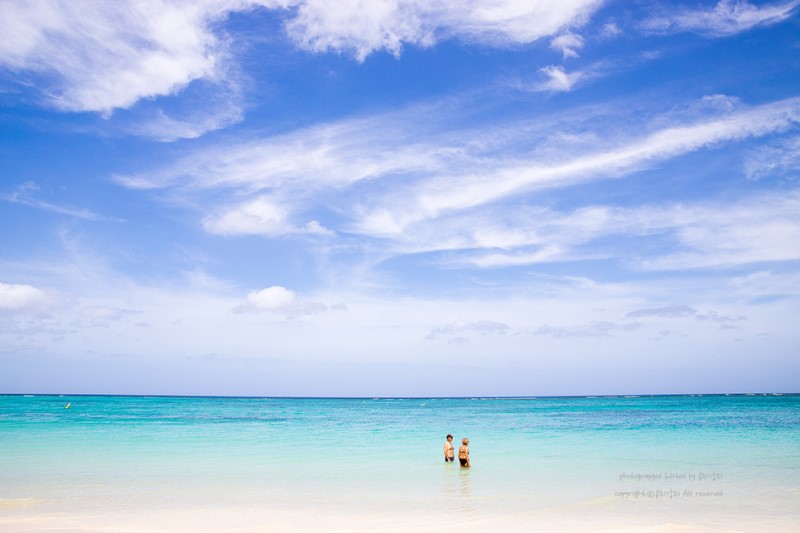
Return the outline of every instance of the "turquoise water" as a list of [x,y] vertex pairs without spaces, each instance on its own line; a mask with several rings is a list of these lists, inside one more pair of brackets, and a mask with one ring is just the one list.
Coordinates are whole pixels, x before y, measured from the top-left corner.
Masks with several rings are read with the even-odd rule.
[[[0,396],[0,517],[30,513],[106,513],[134,509],[145,513],[174,508],[253,507],[321,513],[350,513],[390,520],[412,513],[436,519],[481,520],[500,514],[548,520],[569,514],[606,517],[610,522],[635,513],[664,523],[679,515],[688,521],[734,517],[766,524],[777,517],[800,525],[800,395],[737,395],[571,398],[380,399],[313,399],[79,396]],[[442,448],[446,433],[470,438],[472,469],[444,463]]]

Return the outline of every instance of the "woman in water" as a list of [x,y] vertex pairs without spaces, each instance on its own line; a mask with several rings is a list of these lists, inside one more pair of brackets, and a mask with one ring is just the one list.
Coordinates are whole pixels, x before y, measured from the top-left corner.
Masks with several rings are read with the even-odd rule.
[[462,444],[459,449],[458,455],[461,467],[470,467],[469,448],[469,438],[462,438]]

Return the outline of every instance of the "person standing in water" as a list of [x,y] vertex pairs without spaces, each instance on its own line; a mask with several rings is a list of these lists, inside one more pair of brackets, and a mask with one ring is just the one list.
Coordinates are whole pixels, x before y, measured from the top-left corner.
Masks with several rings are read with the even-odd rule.
[[452,443],[453,436],[449,434],[446,437],[446,441],[444,445],[444,456],[445,462],[450,462],[454,461],[454,447]]
[[462,438],[462,444],[459,449],[458,455],[461,467],[470,467],[469,448],[469,438]]

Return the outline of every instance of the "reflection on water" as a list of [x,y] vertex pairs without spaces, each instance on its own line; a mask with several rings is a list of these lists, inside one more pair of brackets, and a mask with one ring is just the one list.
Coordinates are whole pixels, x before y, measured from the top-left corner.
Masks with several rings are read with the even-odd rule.
[[459,468],[451,463],[445,463],[442,468],[442,491],[448,499],[457,497],[458,489],[458,480],[454,471]]
[[458,504],[459,511],[472,513],[476,510],[472,496],[472,483],[471,468],[464,468],[458,467],[458,479],[459,485]]
[[473,498],[472,481],[471,468],[463,468],[456,464],[451,463],[443,465],[442,470],[442,487],[441,491],[450,508],[462,513],[475,511],[475,506]]
[[471,498],[472,494],[471,468],[459,468],[459,495],[463,498]]

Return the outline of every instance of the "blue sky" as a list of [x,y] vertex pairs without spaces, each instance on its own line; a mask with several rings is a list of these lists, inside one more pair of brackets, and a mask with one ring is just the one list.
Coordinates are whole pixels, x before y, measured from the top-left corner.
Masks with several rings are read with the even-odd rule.
[[104,3],[7,1],[0,8],[0,392],[280,395],[539,395],[797,391],[800,362],[800,1],[613,2],[592,0],[348,1],[153,0]]

